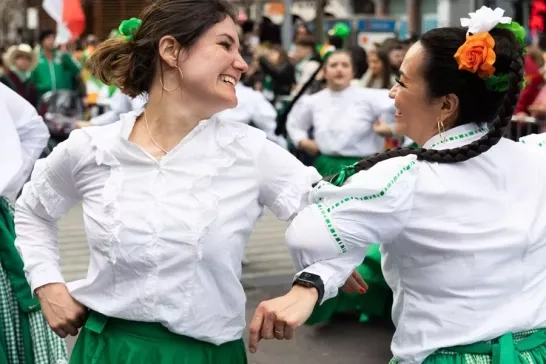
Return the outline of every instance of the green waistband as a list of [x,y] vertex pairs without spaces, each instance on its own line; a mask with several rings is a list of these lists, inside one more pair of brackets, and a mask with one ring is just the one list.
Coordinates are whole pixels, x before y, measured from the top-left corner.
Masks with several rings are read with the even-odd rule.
[[[525,352],[546,344],[546,329],[541,329],[526,336],[521,338],[514,339],[514,334],[509,333],[491,341],[483,342],[441,349],[441,351],[454,352],[462,354],[489,355],[492,357],[492,364],[518,364],[522,363],[518,353]],[[515,334],[517,336],[521,336],[521,334]]]
[[[143,338],[147,341],[157,341],[174,343],[178,345],[190,345],[198,347],[216,346],[216,345],[189,337],[171,332],[166,327],[159,323],[126,320],[117,318],[109,317],[95,311],[90,311],[89,316],[86,322],[85,328],[98,334],[113,335],[120,335],[122,336],[129,335]],[[241,339],[222,344],[221,346],[240,345]]]

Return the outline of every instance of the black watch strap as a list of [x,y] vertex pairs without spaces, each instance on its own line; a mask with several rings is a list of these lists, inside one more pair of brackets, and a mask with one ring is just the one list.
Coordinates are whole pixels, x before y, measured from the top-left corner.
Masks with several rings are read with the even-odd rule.
[[298,285],[303,286],[309,288],[315,288],[318,292],[318,296],[317,303],[321,302],[324,296],[324,284],[320,276],[311,273],[303,272],[299,276],[293,283],[293,285]]

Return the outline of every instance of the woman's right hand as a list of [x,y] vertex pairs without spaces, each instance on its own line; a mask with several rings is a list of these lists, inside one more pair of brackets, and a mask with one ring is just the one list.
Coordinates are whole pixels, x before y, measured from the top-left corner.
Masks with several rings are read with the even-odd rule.
[[76,336],[79,330],[83,325],[87,316],[87,308],[73,298],[68,291],[66,284],[62,283],[51,283],[38,288],[35,291],[36,295],[40,301],[42,312],[51,329],[59,336],[63,338],[69,335]]

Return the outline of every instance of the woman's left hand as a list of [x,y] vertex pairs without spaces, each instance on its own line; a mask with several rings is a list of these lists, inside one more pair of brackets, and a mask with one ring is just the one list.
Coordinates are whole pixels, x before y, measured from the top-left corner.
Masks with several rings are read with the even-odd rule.
[[258,348],[258,343],[262,338],[267,340],[274,339],[280,340],[287,339],[293,339],[296,329],[306,322],[311,315],[318,299],[318,291],[314,288],[309,288],[295,285],[286,295],[260,303],[250,324],[249,349],[251,353],[255,353]]

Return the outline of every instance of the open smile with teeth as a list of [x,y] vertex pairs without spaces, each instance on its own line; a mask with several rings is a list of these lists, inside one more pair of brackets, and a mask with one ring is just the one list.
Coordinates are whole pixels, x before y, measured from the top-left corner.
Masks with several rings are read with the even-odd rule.
[[230,84],[234,86],[235,86],[236,82],[236,79],[230,76],[224,75],[220,76],[220,77],[222,81]]

